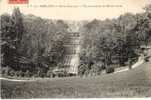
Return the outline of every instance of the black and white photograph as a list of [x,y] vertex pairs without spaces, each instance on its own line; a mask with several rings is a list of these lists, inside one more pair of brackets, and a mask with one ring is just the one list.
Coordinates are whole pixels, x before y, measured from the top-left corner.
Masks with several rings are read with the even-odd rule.
[[151,97],[151,0],[0,0],[0,60],[0,78],[1,88],[0,90],[1,94],[0,99],[28,99],[71,98],[146,98]]

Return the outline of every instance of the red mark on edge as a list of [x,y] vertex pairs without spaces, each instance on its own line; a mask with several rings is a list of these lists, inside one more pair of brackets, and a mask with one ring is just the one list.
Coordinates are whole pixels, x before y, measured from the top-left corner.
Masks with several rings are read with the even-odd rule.
[[9,0],[9,2],[7,3],[12,4],[28,4],[28,0]]

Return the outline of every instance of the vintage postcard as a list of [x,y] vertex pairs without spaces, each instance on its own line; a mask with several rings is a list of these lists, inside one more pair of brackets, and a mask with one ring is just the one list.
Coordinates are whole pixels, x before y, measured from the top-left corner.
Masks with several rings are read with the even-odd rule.
[[0,62],[1,70],[0,74],[1,90],[1,99],[28,99],[35,98],[33,99],[41,98],[39,99],[48,98],[46,99],[55,98],[134,98],[151,97],[151,0],[0,0],[0,58],[1,58]]

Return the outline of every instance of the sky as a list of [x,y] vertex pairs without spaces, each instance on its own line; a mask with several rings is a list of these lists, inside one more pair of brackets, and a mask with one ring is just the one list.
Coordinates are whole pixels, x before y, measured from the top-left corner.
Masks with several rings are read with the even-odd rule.
[[[127,13],[125,12],[138,13],[143,12],[143,7],[148,4],[151,4],[151,0],[29,0],[29,3],[27,4],[18,4],[16,5],[12,4],[8,4],[8,0],[0,0],[0,15],[4,13],[12,13],[14,7],[19,7],[21,12],[26,15],[29,14],[31,14],[42,17],[42,18],[55,19],[74,20],[87,20],[98,19],[102,20],[108,18],[115,18],[122,14]],[[65,6],[67,7],[58,7],[58,4],[59,5]],[[113,6],[115,7],[107,7],[107,5]],[[77,7],[73,7],[73,5],[75,6],[79,6]],[[98,7],[93,7],[97,5]],[[87,7],[85,6],[82,5],[87,5]],[[40,6],[41,4],[41,8]],[[55,7],[56,5],[57,7]],[[102,7],[103,6],[105,7]]]

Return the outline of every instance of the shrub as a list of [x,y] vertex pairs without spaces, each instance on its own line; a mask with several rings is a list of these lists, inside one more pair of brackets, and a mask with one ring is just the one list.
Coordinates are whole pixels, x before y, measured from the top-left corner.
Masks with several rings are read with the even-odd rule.
[[66,68],[58,68],[58,67],[52,70],[52,77],[56,77],[55,76],[59,77],[63,77],[68,76],[68,74]]
[[90,74],[90,70],[86,70],[84,73],[84,76],[89,76]]
[[21,71],[16,71],[15,73],[15,77],[17,77],[21,76]]
[[146,62],[150,62],[149,61],[150,56],[148,56],[144,58],[145,63]]
[[7,65],[7,67],[1,67],[1,72],[3,76],[7,76],[9,73],[10,69]]
[[91,69],[90,73],[94,75],[99,75],[101,73],[102,69],[102,65],[97,63],[95,65],[94,63],[91,67]]
[[25,75],[25,77],[30,77],[30,73],[29,70],[26,70]]
[[104,64],[102,66],[102,70],[105,70],[106,68]]
[[52,69],[50,69],[47,71],[47,75],[45,76],[49,77],[53,77],[53,74]]
[[112,67],[107,67],[106,69],[106,73],[113,73],[114,72],[114,68]]
[[15,71],[14,70],[10,70],[8,73],[8,75],[13,76],[15,75]]
[[78,73],[80,76],[84,75],[87,70],[89,70],[87,65],[85,64],[81,64],[78,69]]

